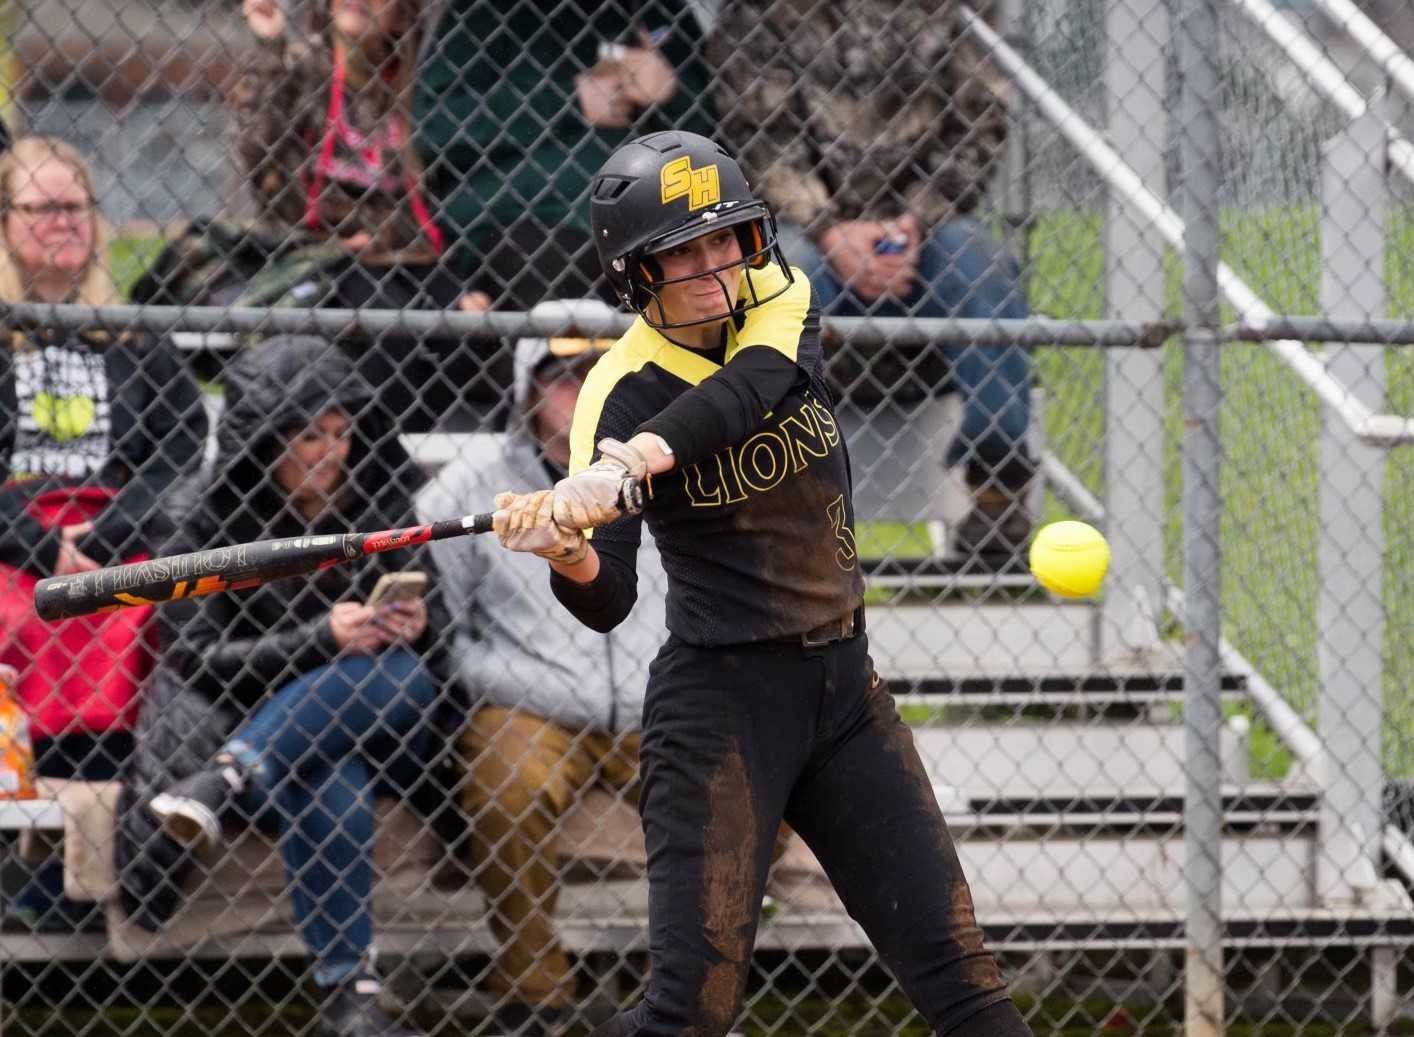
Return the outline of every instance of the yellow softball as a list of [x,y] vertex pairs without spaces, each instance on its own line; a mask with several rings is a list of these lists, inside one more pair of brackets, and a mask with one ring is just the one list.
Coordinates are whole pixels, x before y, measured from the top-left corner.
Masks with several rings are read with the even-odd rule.
[[1091,525],[1077,521],[1058,521],[1045,526],[1036,533],[1029,550],[1030,570],[1038,582],[1049,591],[1064,597],[1081,597],[1092,594],[1100,587],[1110,561],[1110,548],[1103,535]]

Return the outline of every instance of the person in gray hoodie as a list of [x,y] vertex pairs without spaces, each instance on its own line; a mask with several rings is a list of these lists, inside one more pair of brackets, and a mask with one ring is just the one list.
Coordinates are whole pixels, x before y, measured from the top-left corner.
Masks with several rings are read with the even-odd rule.
[[[636,796],[640,720],[648,667],[664,634],[666,579],[651,541],[639,552],[639,599],[631,616],[610,634],[599,634],[582,625],[554,599],[541,558],[503,549],[493,538],[465,537],[431,545],[451,620],[450,657],[458,682],[478,702],[461,742],[468,769],[461,800],[472,825],[478,884],[488,903],[491,926],[500,948],[484,987],[497,1000],[490,1032],[533,1036],[558,1028],[574,998],[573,972],[552,923],[560,876],[553,836],[559,819],[580,794],[599,783]],[[582,379],[608,340],[520,339],[515,352],[515,416],[505,434],[476,436],[471,447],[439,473],[418,497],[419,515],[427,520],[487,510],[495,493],[509,486],[548,489],[567,474],[569,426]]]

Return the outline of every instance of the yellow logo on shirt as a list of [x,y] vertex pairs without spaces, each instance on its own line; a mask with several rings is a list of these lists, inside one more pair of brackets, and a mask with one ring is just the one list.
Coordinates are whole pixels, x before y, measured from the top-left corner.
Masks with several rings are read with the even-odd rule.
[[714,164],[694,169],[688,156],[683,156],[664,165],[660,172],[661,198],[663,205],[685,196],[689,199],[689,210],[695,210],[720,201],[720,187],[718,167]]
[[42,391],[35,394],[32,404],[33,416],[38,427],[60,443],[68,442],[81,436],[92,426],[97,412],[95,400],[84,396],[58,396]]
[[707,462],[690,464],[682,468],[689,505],[696,508],[719,507],[744,501],[753,493],[767,493],[789,476],[801,474],[814,460],[827,458],[840,441],[839,429],[829,409],[817,400],[809,397],[798,409],[778,422],[774,428],[764,428],[741,443],[725,448]]

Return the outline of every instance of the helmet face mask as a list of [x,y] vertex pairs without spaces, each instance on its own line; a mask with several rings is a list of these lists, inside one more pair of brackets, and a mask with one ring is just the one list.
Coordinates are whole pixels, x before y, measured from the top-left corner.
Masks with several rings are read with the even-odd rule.
[[[634,261],[633,257],[625,257],[623,273],[632,295],[631,307],[652,327],[659,330],[669,330],[722,321],[779,295],[794,280],[788,266],[780,255],[772,220],[768,212],[757,219],[731,226],[741,247],[741,256],[726,263],[669,278],[663,277],[660,263],[654,257],[659,253],[687,242],[679,240],[656,248],[652,242],[647,253]],[[716,280],[726,300],[737,296],[732,309],[693,319],[670,321],[662,289],[709,276]],[[752,273],[775,261],[786,270],[787,284],[768,295],[759,290]],[[725,228],[708,228],[696,236],[707,236]],[[763,234],[760,225],[769,221],[767,231]]]
[[[595,176],[590,193],[593,236],[606,276],[621,300],[653,327],[662,330],[719,322],[780,295],[794,280],[778,243],[774,218],[765,203],[754,197],[739,166],[719,145],[695,134],[673,131],[638,138],[617,150]],[[664,281],[655,254],[725,228],[732,228],[741,244],[741,259]],[[707,276],[715,277],[729,300],[727,278],[740,278],[741,292],[733,309],[690,320],[669,322],[660,289]],[[785,284],[766,295],[759,290],[752,273],[775,262],[785,274]]]

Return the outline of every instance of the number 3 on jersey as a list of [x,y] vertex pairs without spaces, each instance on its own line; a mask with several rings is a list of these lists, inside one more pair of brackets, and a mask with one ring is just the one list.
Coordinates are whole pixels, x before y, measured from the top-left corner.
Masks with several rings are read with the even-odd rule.
[[842,571],[851,571],[855,568],[857,553],[853,531],[846,525],[846,514],[844,496],[840,495],[827,506],[827,514],[830,520],[835,538],[839,545],[835,553],[835,559]]

